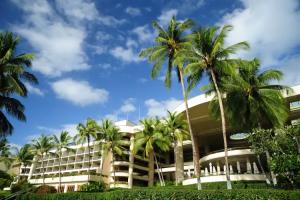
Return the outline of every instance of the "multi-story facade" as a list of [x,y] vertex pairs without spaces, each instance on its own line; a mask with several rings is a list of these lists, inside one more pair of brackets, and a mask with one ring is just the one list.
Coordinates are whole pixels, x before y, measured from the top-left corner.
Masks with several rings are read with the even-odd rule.
[[[103,158],[99,155],[101,150],[97,141],[91,145],[91,160],[90,175],[87,175],[88,169],[88,152],[87,145],[75,145],[69,146],[75,151],[64,152],[61,160],[62,186],[64,191],[77,191],[81,185],[91,180],[94,181],[100,180],[100,173],[105,182],[112,187],[117,187],[130,188],[134,185],[146,186],[148,183],[148,159],[139,154],[135,155],[132,152],[134,144],[134,135],[143,128],[128,121],[127,120],[116,122],[124,139],[129,141],[123,156],[114,156],[109,154]],[[201,182],[215,182],[226,181],[225,171],[223,143],[220,122],[213,119],[209,113],[208,105],[212,98],[204,95],[200,95],[189,100],[189,107],[192,126],[193,130],[197,137],[200,153],[201,172],[202,172]],[[261,168],[267,166],[263,158],[260,166],[256,156],[251,150],[245,139],[246,133],[241,130],[234,130],[227,126],[228,138],[228,153],[230,176],[231,180],[237,181],[241,180],[262,181],[266,181]],[[30,183],[39,185],[43,183],[42,174],[44,167],[45,173],[45,183],[57,187],[59,182],[58,173],[58,167],[59,161],[57,157],[50,154],[41,159],[36,157],[31,166],[21,168],[21,176],[26,176]],[[194,174],[194,168],[192,160],[192,150],[191,141],[184,141],[183,145],[184,155],[184,185],[197,183]],[[291,94],[285,94],[286,100],[290,109],[290,113],[288,121],[289,124],[300,118],[300,85],[293,87],[294,92]],[[175,174],[174,157],[172,149],[170,152],[158,156],[159,164],[165,180],[175,180]],[[177,107],[174,111],[181,113],[185,112],[185,108],[183,104]],[[158,174],[155,174],[156,179]]]

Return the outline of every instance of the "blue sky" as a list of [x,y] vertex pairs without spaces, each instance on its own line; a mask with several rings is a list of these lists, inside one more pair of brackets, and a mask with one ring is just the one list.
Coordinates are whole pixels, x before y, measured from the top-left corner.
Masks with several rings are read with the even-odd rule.
[[[18,52],[32,52],[36,54],[36,58],[33,64],[33,70],[40,82],[39,86],[28,85],[30,94],[28,98],[21,99],[26,107],[27,122],[24,123],[11,119],[15,127],[13,135],[9,137],[10,142],[17,144],[23,144],[42,133],[49,134],[56,133],[64,129],[74,134],[76,124],[85,120],[89,117],[99,120],[106,117],[116,120],[127,119],[137,122],[139,117],[158,115],[163,116],[166,109],[174,109],[181,101],[181,91],[178,83],[174,79],[172,88],[168,90],[164,87],[161,76],[156,80],[150,80],[151,65],[138,57],[139,51],[144,47],[151,46],[155,33],[151,26],[151,22],[155,20],[164,26],[173,14],[180,20],[191,18],[199,25],[204,26],[230,24],[234,25],[234,29],[229,35],[226,43],[230,44],[246,40],[250,43],[251,49],[246,52],[240,52],[238,56],[249,58],[257,57],[261,59],[263,69],[274,68],[282,70],[285,74],[284,84],[292,85],[300,84],[300,21],[299,0],[236,0],[179,0],[175,1],[159,0],[101,0],[97,1],[83,0],[53,0],[49,1],[21,0],[3,0],[0,5],[0,30],[6,30],[14,32],[22,37],[22,42],[19,47]],[[198,88],[192,92],[192,97],[200,93]]]

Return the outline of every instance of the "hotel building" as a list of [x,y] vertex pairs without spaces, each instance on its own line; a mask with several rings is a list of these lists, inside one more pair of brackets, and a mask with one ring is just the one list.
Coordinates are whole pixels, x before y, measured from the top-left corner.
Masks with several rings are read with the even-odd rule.
[[[88,169],[88,153],[87,144],[70,146],[74,151],[64,152],[61,160],[62,186],[62,190],[67,191],[75,191],[79,190],[81,185],[91,181],[96,181],[100,180],[100,171],[103,176],[103,180],[111,187],[131,188],[133,186],[148,186],[148,159],[139,154],[133,156],[132,151],[134,144],[134,140],[135,134],[143,128],[126,120],[115,123],[119,128],[124,140],[128,140],[128,144],[125,149],[123,156],[114,156],[109,154],[103,158],[99,155],[101,150],[98,143],[94,142],[91,146],[91,160],[90,175],[87,175]],[[208,106],[213,97],[202,95],[192,98],[188,101],[192,126],[193,130],[197,137],[200,151],[201,173],[201,183],[226,181],[225,172],[223,141],[221,131],[221,122],[215,120],[210,116]],[[243,130],[234,131],[228,126],[228,154],[230,177],[232,181],[238,181],[242,180],[251,181],[266,181],[256,156],[251,150],[245,139],[246,134]],[[40,185],[43,183],[42,174],[44,165],[45,175],[45,183],[57,187],[59,186],[59,159],[53,155],[45,155],[43,159],[36,157],[32,165],[26,167],[22,166],[21,169],[20,177],[26,177],[31,184]],[[184,176],[183,185],[195,184],[194,168],[192,160],[192,150],[191,141],[184,141],[183,146],[184,156]],[[285,95],[287,103],[290,109],[288,124],[300,118],[300,85],[293,87],[294,93]],[[165,180],[175,180],[175,171],[173,150],[169,152],[158,156],[159,164]],[[177,107],[174,111],[181,113],[185,113],[185,108],[183,104]],[[266,162],[262,158],[262,166],[266,167]],[[156,170],[155,179],[158,180],[157,169]]]

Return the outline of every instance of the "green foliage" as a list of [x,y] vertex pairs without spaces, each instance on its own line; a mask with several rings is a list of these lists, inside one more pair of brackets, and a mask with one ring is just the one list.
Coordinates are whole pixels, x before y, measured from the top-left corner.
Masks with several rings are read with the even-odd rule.
[[0,171],[0,189],[3,189],[5,187],[9,187],[13,179],[13,177],[12,177],[7,173],[1,170]]
[[55,187],[47,185],[44,185],[40,186],[34,189],[34,193],[39,194],[44,194],[53,193],[57,193],[57,189],[56,191]]
[[121,189],[108,192],[100,193],[73,193],[42,195],[29,194],[23,195],[17,198],[19,200],[58,200],[56,199],[65,200],[128,200],[143,200],[147,199],[156,200],[201,200],[199,199],[214,200],[226,199],[237,200],[279,200],[298,200],[300,197],[300,191],[267,190],[262,189],[262,190],[247,189],[241,190],[207,190],[201,191],[186,189],[178,188],[174,188],[150,189],[137,189],[127,190]]
[[10,195],[12,193],[9,191],[0,191],[0,199],[4,198]]
[[104,182],[102,181],[96,182],[92,181],[88,183],[81,186],[80,189],[81,192],[104,192],[106,190],[106,186]]
[[27,180],[22,180],[17,183],[12,185],[11,188],[11,192],[13,193],[23,190],[27,190],[33,187],[30,183],[27,182]]

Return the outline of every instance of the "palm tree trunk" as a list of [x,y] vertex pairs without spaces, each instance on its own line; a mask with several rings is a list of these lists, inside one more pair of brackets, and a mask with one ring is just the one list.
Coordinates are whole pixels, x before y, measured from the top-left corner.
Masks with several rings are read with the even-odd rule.
[[154,178],[154,158],[153,151],[150,151],[148,155],[149,159],[148,163],[148,167],[149,171],[148,172],[148,186],[153,186]]
[[89,182],[90,174],[90,138],[89,135],[87,139],[88,141],[88,180]]
[[161,174],[157,160],[157,158],[155,153],[153,150],[154,160],[155,158],[156,167],[157,169],[160,182],[160,185],[163,186],[164,186]]
[[182,141],[176,141],[174,147],[175,165],[175,172],[176,182],[176,186],[181,183],[184,179],[184,170],[183,153],[183,146]]
[[60,150],[59,157],[59,188],[58,192],[61,193],[61,159],[62,155]]
[[227,143],[226,128],[226,124],[224,110],[222,99],[219,89],[217,84],[215,75],[213,71],[214,70],[210,70],[210,71],[212,78],[217,94],[217,96],[219,104],[221,117],[222,127],[223,140],[224,144],[225,159],[226,171],[227,189],[232,189],[232,187],[230,179],[230,174],[228,162],[228,156]]
[[193,133],[191,123],[189,112],[187,96],[184,82],[184,78],[182,69],[181,68],[179,69],[180,75],[181,83],[185,106],[186,114],[189,130],[191,137],[193,153],[193,159],[194,167],[197,178],[197,184],[198,190],[200,190],[202,189],[200,176],[201,176],[201,168],[200,163],[199,152],[198,141],[196,137]]
[[266,181],[267,184],[270,185],[270,181],[267,176],[265,172],[261,162],[260,155],[257,155],[257,159],[262,172],[265,177]]
[[116,179],[115,172],[114,159],[115,159],[113,153],[112,154],[112,164],[113,168],[114,180],[114,189],[116,185]]
[[44,173],[45,175],[44,168],[44,155],[42,155],[42,168],[43,172],[42,173],[43,185],[45,185],[45,178]]

